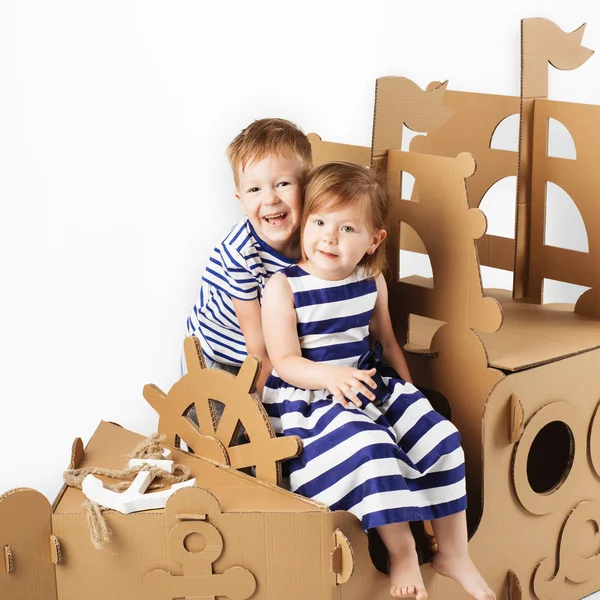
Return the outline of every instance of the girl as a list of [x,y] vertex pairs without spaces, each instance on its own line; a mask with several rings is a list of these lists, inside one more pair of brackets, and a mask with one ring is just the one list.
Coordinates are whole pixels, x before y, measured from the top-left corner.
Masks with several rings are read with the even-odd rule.
[[[322,501],[333,510],[348,510],[361,519],[364,530],[375,527],[389,552],[392,597],[427,599],[409,524],[410,520],[432,520],[439,550],[432,564],[437,572],[456,579],[472,597],[483,600],[496,598],[468,556],[465,510],[464,456],[457,429],[433,409],[426,398],[413,386],[405,358],[395,338],[387,305],[387,288],[382,272],[384,265],[385,218],[388,202],[387,190],[372,171],[350,163],[339,162],[322,165],[310,172],[305,189],[305,205],[301,228],[302,261],[272,276],[265,289],[262,308],[265,343],[274,368],[266,383],[262,400],[277,432],[301,437],[305,446],[301,455],[284,463],[291,491]],[[387,368],[358,368],[370,354],[371,341],[383,343],[383,358],[401,377]]]

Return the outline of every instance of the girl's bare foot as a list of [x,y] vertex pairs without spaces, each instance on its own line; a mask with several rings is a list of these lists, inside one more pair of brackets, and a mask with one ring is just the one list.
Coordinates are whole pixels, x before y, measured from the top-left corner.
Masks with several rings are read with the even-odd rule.
[[477,600],[496,600],[496,596],[487,584],[472,561],[468,553],[448,555],[439,552],[434,556],[433,563],[433,567],[436,572],[444,576],[455,579],[471,596]]
[[412,550],[395,556],[390,553],[390,580],[391,584],[390,593],[392,597],[399,598],[416,598],[416,600],[427,600],[428,596],[424,586],[418,562],[418,558],[414,547]]

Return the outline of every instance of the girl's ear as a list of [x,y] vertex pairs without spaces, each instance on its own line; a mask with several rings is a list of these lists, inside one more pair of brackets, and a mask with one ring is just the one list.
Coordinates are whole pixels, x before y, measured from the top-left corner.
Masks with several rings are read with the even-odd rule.
[[373,254],[379,245],[384,241],[387,236],[387,231],[384,229],[378,229],[373,235],[372,241],[370,246],[366,253]]

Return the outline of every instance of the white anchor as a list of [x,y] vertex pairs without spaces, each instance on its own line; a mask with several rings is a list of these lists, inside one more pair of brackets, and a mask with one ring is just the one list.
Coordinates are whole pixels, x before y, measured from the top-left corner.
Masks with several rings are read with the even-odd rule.
[[[195,478],[173,485],[167,489],[146,494],[145,492],[155,476],[150,471],[139,471],[128,489],[123,492],[116,492],[106,489],[103,482],[93,475],[87,475],[82,483],[82,491],[88,499],[100,505],[117,511],[124,514],[128,514],[145,510],[164,508],[169,497],[176,491],[185,487],[195,486]],[[159,467],[170,473],[173,473],[174,461],[170,460],[142,459],[131,459],[128,464],[129,468],[146,464]],[[169,456],[171,451],[166,448],[163,452],[163,456]]]

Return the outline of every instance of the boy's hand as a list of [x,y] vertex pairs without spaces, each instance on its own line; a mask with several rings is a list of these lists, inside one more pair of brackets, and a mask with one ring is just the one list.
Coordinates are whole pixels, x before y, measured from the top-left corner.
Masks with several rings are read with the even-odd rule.
[[367,386],[373,389],[377,387],[371,376],[376,373],[376,369],[365,370],[361,370],[351,367],[336,367],[332,366],[328,374],[326,387],[333,396],[334,400],[339,402],[345,407],[349,406],[348,399],[359,408],[363,405],[357,396],[359,392],[372,401],[377,397],[369,390]]

